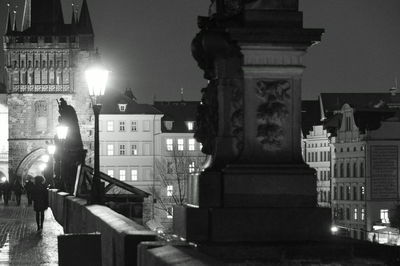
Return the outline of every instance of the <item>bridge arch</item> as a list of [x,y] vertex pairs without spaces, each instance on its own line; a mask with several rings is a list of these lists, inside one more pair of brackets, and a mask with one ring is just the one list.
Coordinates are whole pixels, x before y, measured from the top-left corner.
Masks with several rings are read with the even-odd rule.
[[25,180],[28,174],[30,174],[34,176],[39,174],[43,174],[38,171],[38,165],[41,161],[40,160],[43,155],[47,154],[47,152],[45,148],[38,148],[32,151],[23,158],[19,164],[15,172],[16,175],[20,178],[21,178],[21,181]]

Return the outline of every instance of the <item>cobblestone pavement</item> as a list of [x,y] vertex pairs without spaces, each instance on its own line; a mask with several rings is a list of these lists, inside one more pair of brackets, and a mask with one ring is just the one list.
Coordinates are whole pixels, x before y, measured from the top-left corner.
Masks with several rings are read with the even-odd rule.
[[55,221],[50,209],[46,210],[45,215],[45,219],[42,232],[37,232],[35,217],[35,213],[32,206],[28,206],[26,198],[24,196],[20,206],[16,206],[16,201],[9,201],[9,206],[4,206],[3,201],[0,201],[0,265],[58,265],[57,240],[57,236],[63,233],[63,228]]

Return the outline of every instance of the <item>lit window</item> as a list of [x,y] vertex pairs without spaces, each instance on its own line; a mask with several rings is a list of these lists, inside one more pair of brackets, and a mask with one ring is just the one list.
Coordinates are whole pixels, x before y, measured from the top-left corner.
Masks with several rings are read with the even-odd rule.
[[203,145],[201,144],[203,143],[199,143],[199,150],[202,150]]
[[113,121],[107,121],[107,131],[114,131],[114,125]]
[[358,218],[358,210],[356,207],[354,210],[354,220],[357,220]]
[[133,155],[137,155],[138,153],[137,145],[136,144],[132,144],[131,147],[131,154]]
[[365,220],[365,210],[363,207],[361,210],[361,220]]
[[114,170],[110,169],[107,170],[107,175],[111,177],[114,177]]
[[126,170],[119,170],[119,177],[120,181],[125,181],[126,179]]
[[131,180],[133,181],[137,181],[138,177],[138,170],[136,169],[132,169],[131,172]]
[[114,155],[114,145],[112,144],[108,144],[107,147],[107,155],[111,156]]
[[125,122],[124,121],[120,121],[119,124],[119,131],[125,131]]
[[178,146],[178,150],[182,151],[183,149],[184,151],[184,139],[179,139],[177,140]]
[[150,121],[148,120],[144,121],[143,122],[143,131],[150,131]]
[[172,185],[168,185],[167,188],[167,196],[172,196],[173,194],[173,186]]
[[126,110],[126,108],[127,104],[118,104],[119,108],[119,109],[121,112],[125,112]]
[[125,146],[126,145],[123,144],[119,145],[119,155],[125,155]]
[[380,212],[380,218],[382,223],[390,224],[388,223],[390,223],[389,218],[389,210],[387,209],[381,209]]
[[167,151],[172,151],[173,149],[173,139],[166,139]]
[[195,139],[189,139],[188,142],[188,149],[192,151],[195,150]]
[[136,121],[132,121],[131,124],[131,131],[135,132],[136,130],[137,132],[137,122]]
[[360,200],[364,200],[365,193],[365,189],[364,186],[361,186],[360,189]]
[[190,121],[188,122],[187,123],[187,127],[189,131],[192,131],[194,127],[194,122]]
[[193,162],[192,161],[189,165],[189,173],[193,173],[195,170],[195,163]]
[[167,218],[172,219],[173,217],[173,208],[171,207],[167,207]]

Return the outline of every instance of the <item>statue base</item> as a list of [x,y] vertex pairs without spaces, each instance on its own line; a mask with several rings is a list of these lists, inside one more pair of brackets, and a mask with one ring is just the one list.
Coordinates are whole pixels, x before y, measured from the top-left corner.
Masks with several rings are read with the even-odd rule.
[[297,241],[316,240],[330,236],[331,218],[330,209],[317,208],[315,184],[315,171],[304,164],[292,165],[230,165],[220,172],[206,171],[192,177],[189,183],[189,187],[197,187],[188,192],[188,206],[180,206],[174,207],[174,233],[192,242],[245,242],[286,241]]

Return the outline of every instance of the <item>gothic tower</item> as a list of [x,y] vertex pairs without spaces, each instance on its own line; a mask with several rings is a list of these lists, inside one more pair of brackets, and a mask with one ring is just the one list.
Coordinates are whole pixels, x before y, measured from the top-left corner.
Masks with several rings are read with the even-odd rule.
[[54,139],[55,129],[58,123],[58,108],[57,99],[63,98],[76,109],[80,124],[82,139],[86,149],[91,150],[92,132],[93,127],[91,105],[83,73],[94,53],[94,35],[88,8],[86,0],[83,0],[80,17],[77,22],[74,9],[71,23],[65,23],[60,0],[25,0],[23,19],[20,28],[12,28],[10,13],[3,41],[5,56],[7,99],[9,111],[9,173],[24,178],[27,172],[37,159],[45,153],[47,144]]

